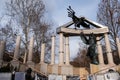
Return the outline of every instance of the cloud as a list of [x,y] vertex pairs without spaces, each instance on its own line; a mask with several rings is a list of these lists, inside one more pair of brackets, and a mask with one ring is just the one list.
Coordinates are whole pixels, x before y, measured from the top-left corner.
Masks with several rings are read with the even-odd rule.
[[52,19],[57,23],[55,24],[61,25],[65,23],[68,23],[66,22],[72,19],[68,18],[67,13],[67,9],[66,9],[70,4],[75,11],[77,16],[81,16],[81,15],[91,19],[94,20],[96,20],[96,16],[97,6],[99,1],[97,0],[89,1],[91,0],[75,0],[77,1],[69,0],[49,0],[51,1],[47,0],[43,0],[46,6],[46,11],[47,9],[48,13]]
[[51,13],[55,11],[55,7],[57,6],[56,3],[57,5],[56,0],[43,0],[44,3],[47,11],[51,12]]

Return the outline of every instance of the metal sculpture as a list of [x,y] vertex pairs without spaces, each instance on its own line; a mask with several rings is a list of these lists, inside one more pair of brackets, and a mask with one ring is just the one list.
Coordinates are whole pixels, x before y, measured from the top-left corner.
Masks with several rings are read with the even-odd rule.
[[86,36],[85,34],[81,33],[80,36],[82,40],[85,44],[89,45],[87,53],[86,57],[87,56],[91,59],[91,63],[96,64],[98,64],[97,58],[98,54],[96,52],[96,45],[97,39],[96,41],[96,37],[92,32],[90,35]]
[[74,11],[71,7],[70,5],[68,9],[67,7],[68,13],[68,17],[71,17],[75,25],[75,30],[77,26],[79,28],[80,28],[80,24],[81,25],[86,28],[90,28],[89,24],[88,24],[84,21],[84,17],[79,18],[76,16]]

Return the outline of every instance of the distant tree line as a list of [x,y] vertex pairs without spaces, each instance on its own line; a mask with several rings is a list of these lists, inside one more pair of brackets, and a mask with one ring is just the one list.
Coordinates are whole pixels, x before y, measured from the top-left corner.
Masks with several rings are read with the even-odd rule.
[[[5,40],[6,42],[6,50],[14,52],[15,44],[15,42],[17,35],[20,35],[22,39],[21,40],[21,48],[20,52],[21,56],[25,56],[25,53],[28,54],[29,41],[32,36],[34,36],[34,55],[36,56],[40,55],[41,49],[41,45],[44,41],[45,42],[47,46],[46,47],[46,55],[48,59],[50,57],[49,53],[50,51],[51,37],[52,27],[52,22],[50,23],[47,21],[46,21],[44,16],[46,11],[45,10],[45,6],[42,0],[11,0],[7,2],[6,3],[6,14],[5,16],[7,17],[8,21],[7,23],[0,27],[0,40]],[[46,60],[48,60],[47,58]]]

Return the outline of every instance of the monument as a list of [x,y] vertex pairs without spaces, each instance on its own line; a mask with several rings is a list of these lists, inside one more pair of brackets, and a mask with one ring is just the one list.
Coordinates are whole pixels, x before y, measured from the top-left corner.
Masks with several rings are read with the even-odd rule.
[[[33,59],[34,37],[31,38],[29,44],[29,49],[27,57],[26,55],[27,61],[27,63],[26,64],[19,61],[20,46],[21,38],[20,36],[17,36],[16,43],[15,51],[14,54],[12,62],[11,60],[11,65],[12,65],[18,69],[20,70],[21,68],[23,71],[23,67],[25,68],[24,70],[28,68],[28,69],[30,68],[35,72],[45,77],[48,77],[52,79],[56,77],[58,79],[64,79],[64,80],[68,79],[72,77],[73,78],[84,80],[86,80],[86,77],[90,74],[104,73],[101,71],[105,71],[109,69],[120,69],[120,67],[115,66],[113,59],[108,33],[109,33],[108,27],[105,26],[90,20],[84,17],[77,17],[75,14],[74,10],[69,6],[68,11],[68,16],[72,18],[72,21],[69,22],[61,26],[60,26],[56,29],[57,33],[59,36],[59,61],[57,65],[55,62],[55,53],[56,55],[55,45],[56,41],[55,43],[56,36],[54,35],[52,35],[51,40],[52,41],[51,46],[51,61],[49,64],[45,62],[45,54],[46,49],[45,49],[47,45],[44,43],[41,44],[40,62],[38,64],[40,65],[34,64]],[[91,60],[90,67],[90,71],[87,70],[86,67],[75,67],[70,64],[70,50],[69,41],[69,37],[75,37],[73,36],[77,36],[81,38],[84,44],[89,45],[87,55]],[[101,41],[99,40],[103,39],[105,43],[105,46],[108,60],[108,64],[104,64],[103,52],[102,50]],[[3,59],[4,44],[5,44],[4,42],[0,42],[0,65],[4,63],[2,59]],[[21,73],[19,73],[15,75],[17,76],[20,75],[24,78],[25,75],[21,75]],[[74,23],[75,27],[76,28],[70,28]],[[119,41],[117,38],[118,47],[120,46]],[[91,29],[91,25],[94,26],[94,29]],[[26,76],[30,78],[29,76],[31,72]],[[81,25],[83,28],[85,29],[81,29]],[[96,77],[101,77],[102,75],[98,76]],[[10,75],[9,77],[12,75],[10,74],[8,75]],[[98,58],[98,59],[95,58],[99,57]],[[6,74],[5,77],[6,79]],[[1,76],[0,78],[2,79]],[[99,61],[99,65],[98,63]],[[120,53],[120,50],[119,51]]]
[[[81,31],[80,36],[82,40],[85,44],[89,45],[87,53],[86,57],[87,56],[91,59],[91,63],[94,64],[98,65],[99,61],[98,63],[97,58],[98,55],[96,51],[96,45],[98,40],[96,40],[96,35],[93,33],[89,33],[91,34],[86,35],[82,32]],[[86,19],[83,17],[79,18],[76,16],[74,11],[71,7],[70,5],[68,9],[67,8],[68,12],[68,17],[71,17],[73,21],[73,22],[75,25],[75,29],[78,29],[76,27],[80,28],[80,24],[81,25],[86,28],[89,28],[90,30],[90,25],[84,21]]]

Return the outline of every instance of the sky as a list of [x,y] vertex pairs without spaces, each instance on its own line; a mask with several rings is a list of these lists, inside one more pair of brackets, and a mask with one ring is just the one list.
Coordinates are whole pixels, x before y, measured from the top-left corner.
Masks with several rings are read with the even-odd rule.
[[72,20],[68,17],[67,13],[67,10],[68,6],[71,6],[74,10],[75,11],[77,16],[84,16],[93,20],[97,19],[96,18],[97,7],[99,2],[99,0],[43,0],[46,5],[46,8],[49,13],[48,15],[56,22],[56,24],[60,26],[60,25],[64,24],[69,21]]
[[[83,16],[91,20],[96,21],[96,17],[97,11],[99,0],[43,0],[44,4],[45,4],[46,12],[46,16],[45,16],[48,21],[51,22],[51,20],[54,24],[54,30],[55,32],[56,28],[72,20],[70,19],[72,18],[69,18],[67,14],[67,10],[68,6],[71,6],[74,11],[75,11],[77,16]],[[79,46],[79,42],[82,46],[83,44],[80,39],[80,37],[73,37],[71,38],[70,39],[70,43],[69,41],[70,47],[70,54],[71,58],[74,58],[76,55],[78,51],[80,44]],[[5,5],[5,1],[8,1],[6,0],[0,0],[0,15],[3,15],[4,13]],[[6,18],[3,22],[3,25],[5,21],[6,23]]]

